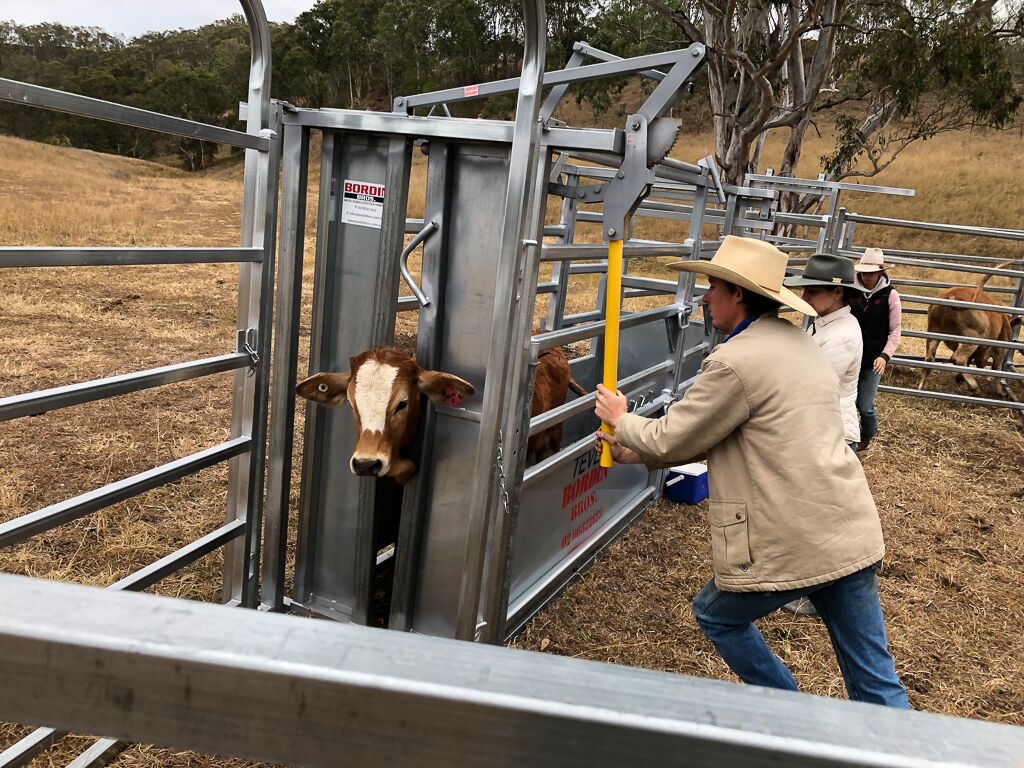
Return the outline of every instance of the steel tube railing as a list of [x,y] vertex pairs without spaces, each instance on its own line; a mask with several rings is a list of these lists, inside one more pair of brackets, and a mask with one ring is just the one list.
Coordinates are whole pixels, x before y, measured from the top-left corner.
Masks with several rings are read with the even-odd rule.
[[880,385],[878,391],[887,393],[929,398],[969,405],[976,405],[1024,411],[1024,403],[997,399],[958,395],[949,393],[892,386],[888,385]]
[[243,436],[124,479],[0,524],[0,548],[14,544],[63,524],[192,474],[250,450],[251,441]]
[[[887,251],[886,256],[887,261],[893,264],[921,267],[934,270],[943,270],[964,273],[980,274],[1018,279],[1024,277],[1024,272],[1018,270],[925,260],[912,259],[890,255]],[[863,252],[844,249],[840,249],[839,254],[858,259]],[[1014,260],[1004,259],[1001,263]]]
[[859,223],[900,228],[924,230],[952,234],[959,234],[969,236],[978,236],[1014,240],[1024,240],[1024,231],[963,225],[946,224],[933,222],[925,222],[884,217],[855,214],[846,214],[847,221]]
[[[962,254],[942,253],[891,248],[885,248],[886,258],[894,257],[919,258],[924,262],[921,266],[929,266],[937,259],[948,261],[974,261],[984,264],[996,264],[1008,261],[1005,257],[996,257]],[[856,259],[862,255],[863,248],[851,248],[840,249],[840,253]],[[1011,260],[1024,264],[1024,259]]]
[[[574,416],[592,409],[596,399],[596,393],[589,393],[543,413],[530,419],[528,435],[532,436],[545,429],[563,422]],[[667,360],[622,379],[617,383],[617,387],[625,391],[642,385],[673,370],[674,366],[674,360]]]
[[[542,262],[585,260],[601,260],[607,258],[607,245],[597,244],[552,244],[543,246],[542,253],[540,258]],[[670,257],[681,258],[691,252],[692,248],[684,244],[660,243],[647,243],[632,241],[627,241],[623,248],[623,258],[630,258]]]
[[20,768],[27,765],[36,756],[52,746],[67,734],[50,727],[40,727],[31,732],[0,753],[0,767],[5,768]]
[[[897,286],[905,286],[923,288],[945,289],[957,287],[968,288],[975,288],[977,284],[963,283],[950,283],[938,281],[933,281],[913,279],[890,279],[891,284]],[[988,293],[1003,293],[1016,294],[1016,289],[1007,287],[994,285],[988,283],[983,290]]]
[[76,758],[71,762],[67,764],[66,768],[100,768],[111,763],[115,757],[125,750],[130,745],[124,742],[113,739],[103,738],[96,741]]
[[930,362],[923,360],[897,356],[890,359],[890,364],[897,366],[924,369],[929,369],[935,371],[974,375],[1018,381],[1024,381],[1024,373],[1020,373],[967,366],[962,366],[948,363]]
[[158,386],[195,379],[204,376],[240,369],[251,365],[251,357],[245,353],[234,353],[186,363],[176,364],[148,370],[7,397],[0,399],[0,422],[131,393]]
[[976,344],[983,343],[984,345],[1021,351],[1024,351],[1024,342],[1005,341],[990,339],[980,339],[976,337],[972,337],[948,334],[945,334],[902,328],[902,336],[953,342],[960,344]]
[[[675,64],[685,51],[670,51],[631,58],[607,61],[543,73],[541,86],[546,87],[636,73],[656,67]],[[410,111],[419,107],[442,103],[453,103],[509,93],[522,92],[522,77],[511,78],[395,98],[395,108]]]
[[130,591],[141,591],[155,584],[167,576],[184,568],[242,535],[247,527],[244,520],[232,520],[213,531],[111,585],[108,589]]
[[[584,326],[561,329],[533,336],[531,340],[531,346],[538,353],[542,350],[604,335],[605,324],[603,320],[598,322],[590,323]],[[667,306],[626,315],[620,319],[620,328],[625,329],[676,316],[681,312],[685,312],[689,309],[674,304]]]
[[1024,307],[1016,307],[999,304],[989,304],[977,302],[959,301],[934,297],[900,294],[901,301],[907,303],[915,303],[953,307],[965,309],[978,309],[988,311],[994,311],[1017,316],[1024,316]]
[[[157,561],[110,585],[107,589],[118,591],[142,591],[167,576],[188,566],[243,534],[245,529],[244,521],[235,520]],[[39,727],[0,754],[0,765],[4,768],[18,768],[27,764],[32,758],[64,737],[68,734],[49,727]],[[83,753],[71,764],[90,765],[108,755],[124,748],[123,743],[109,739],[101,739]]]
[[[225,611],[221,606],[0,575],[4,620],[0,625],[0,675],[7,695],[0,697],[0,720],[51,721],[61,728],[267,762],[336,767],[340,753],[354,766],[378,762],[385,743],[397,762],[425,766],[611,766],[673,763],[682,754],[693,768],[724,765],[851,766],[1017,766],[1024,751],[1024,728],[845,701],[523,651],[255,611]],[[131,718],[125,718],[125,701],[131,701]]]
[[903,196],[915,196],[915,189],[887,187],[881,186],[789,177],[757,174],[746,174],[745,183],[757,183],[769,186],[792,191],[809,192],[820,190],[826,194],[833,190],[870,193]]
[[0,248],[0,268],[117,266],[261,262],[263,258],[263,248],[119,248],[97,247],[28,247],[8,246]]
[[623,287],[640,288],[661,292],[668,292],[674,294],[678,286],[677,282],[673,280],[667,280],[634,276],[628,274],[623,276]]
[[135,127],[243,148],[268,151],[271,144],[268,138],[137,108],[7,79],[0,77],[0,100],[39,107],[83,117],[89,117]]

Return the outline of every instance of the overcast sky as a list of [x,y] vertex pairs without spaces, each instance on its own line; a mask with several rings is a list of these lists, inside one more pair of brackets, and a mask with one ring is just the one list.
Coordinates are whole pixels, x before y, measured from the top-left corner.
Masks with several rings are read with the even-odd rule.
[[[151,31],[161,31],[182,28],[192,28],[242,12],[242,4],[236,0],[89,0],[0,0],[0,20],[12,20],[20,24],[32,24],[46,21],[61,23],[70,26],[95,26],[130,38]],[[316,0],[262,0],[269,21],[290,22],[300,13],[312,7]]]

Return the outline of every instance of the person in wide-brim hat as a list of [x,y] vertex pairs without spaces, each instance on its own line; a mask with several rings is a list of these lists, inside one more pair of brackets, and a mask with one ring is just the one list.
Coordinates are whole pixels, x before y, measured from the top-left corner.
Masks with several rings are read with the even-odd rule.
[[[818,316],[807,330],[828,359],[839,382],[839,405],[842,416],[846,443],[855,452],[859,451],[861,436],[857,400],[863,345],[860,325],[851,312],[852,307],[861,307],[866,289],[856,284],[856,274],[853,261],[845,257],[826,253],[815,253],[807,261],[802,274],[785,278],[784,285],[793,288],[802,288],[802,297],[817,311]],[[799,615],[816,615],[816,610],[807,599],[802,598],[786,604],[783,608]]]
[[887,268],[884,258],[883,250],[874,247],[865,249],[858,262],[854,268],[856,272],[861,273],[884,272]]
[[857,659],[859,663],[842,666],[849,698],[908,709],[909,705],[888,647],[874,572],[885,551],[880,520],[857,455],[846,447],[836,377],[819,345],[796,325],[776,315],[782,304],[812,316],[815,309],[783,284],[787,257],[769,242],[727,236],[710,262],[686,261],[671,265],[674,270],[708,275],[709,287],[702,300],[716,329],[729,335],[710,352],[682,397],[651,419],[629,411],[624,395],[598,384],[595,415],[615,432],[595,432],[596,447],[607,445],[615,463],[645,465],[651,471],[707,457],[709,502],[707,510],[714,576],[692,601],[697,624],[732,670],[746,683],[790,690],[799,688],[789,669],[771,650],[754,622],[797,598],[806,597],[819,607],[839,659]]
[[815,253],[808,260],[801,274],[785,278],[783,282],[785,286],[792,288],[807,286],[849,289],[858,293],[864,293],[867,289],[856,283],[856,272],[854,263],[846,257],[825,253]]
[[888,276],[884,253],[880,248],[866,248],[855,268],[857,284],[866,289],[864,306],[852,306],[853,312],[860,324],[863,336],[863,356],[857,403],[861,422],[861,448],[865,449],[877,432],[878,422],[874,403],[881,377],[891,358],[897,351],[902,335],[902,308],[900,296]]
[[696,273],[718,278],[778,302],[806,315],[816,316],[814,309],[783,284],[788,257],[770,242],[735,236],[726,236],[710,262],[697,260],[675,262],[667,265],[669,269]]

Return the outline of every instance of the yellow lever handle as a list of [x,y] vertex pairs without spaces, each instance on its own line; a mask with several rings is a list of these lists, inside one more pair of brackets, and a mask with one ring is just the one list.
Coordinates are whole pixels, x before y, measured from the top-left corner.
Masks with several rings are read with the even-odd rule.
[[[606,292],[603,379],[604,386],[613,392],[617,392],[617,368],[623,261],[623,240],[613,240],[609,242]],[[613,461],[608,443],[602,442],[600,466],[607,468],[613,466]],[[602,423],[602,431],[609,434],[614,434],[614,427],[606,423]]]

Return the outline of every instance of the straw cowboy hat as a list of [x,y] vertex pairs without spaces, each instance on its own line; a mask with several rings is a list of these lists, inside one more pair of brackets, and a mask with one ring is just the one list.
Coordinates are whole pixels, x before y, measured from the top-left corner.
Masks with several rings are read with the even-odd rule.
[[846,257],[824,253],[815,253],[808,260],[802,274],[785,278],[784,285],[788,287],[819,286],[848,288],[861,292],[866,292],[865,288],[855,284],[856,273],[854,263]]
[[816,316],[816,310],[783,285],[788,257],[772,244],[765,241],[727,235],[710,262],[697,260],[674,262],[667,266],[674,271],[693,272],[718,278],[750,290],[779,302],[809,316]]
[[859,261],[855,266],[855,272],[873,272],[884,271],[887,267],[884,261],[884,255],[882,250],[878,248],[867,248],[862,255]]

